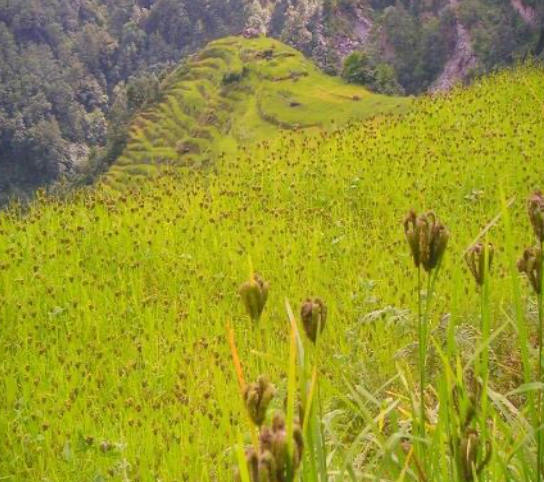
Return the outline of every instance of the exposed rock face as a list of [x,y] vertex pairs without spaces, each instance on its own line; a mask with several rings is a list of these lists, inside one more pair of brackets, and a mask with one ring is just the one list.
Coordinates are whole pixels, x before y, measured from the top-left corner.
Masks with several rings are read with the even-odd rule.
[[537,15],[535,10],[529,6],[524,4],[522,0],[511,0],[512,7],[514,8],[525,22],[527,24],[533,27],[536,27],[538,22]]
[[327,29],[328,17],[322,0],[279,0],[274,2],[262,0],[253,0],[250,7],[251,14],[247,26],[258,24],[265,25],[264,30],[266,34],[279,39],[302,51],[327,70],[339,70],[345,57],[367,45],[373,28],[373,23],[362,6],[352,5],[348,10],[340,8],[334,11],[333,15],[345,26],[341,31]]
[[[442,73],[438,78],[431,86],[429,90],[432,92],[439,92],[449,90],[457,84],[465,80],[471,70],[475,68],[477,64],[477,60],[473,50],[470,35],[467,30],[457,18],[456,25],[456,29],[457,41],[453,52],[450,58],[446,64]],[[459,4],[459,0],[450,0],[450,5],[454,10]]]
[[333,39],[333,43],[341,60],[355,51],[360,49],[368,43],[373,26],[372,20],[365,15],[364,11],[360,8],[355,8],[354,11],[355,14],[353,19],[351,19],[351,35],[338,35]]
[[258,38],[261,33],[260,31],[255,28],[249,27],[244,30],[243,35],[244,38],[249,39]]
[[68,159],[64,163],[60,164],[60,168],[62,173],[67,174],[72,174],[75,168],[83,163],[88,160],[90,152],[90,148],[87,144],[81,143],[69,143],[67,150],[67,155]]

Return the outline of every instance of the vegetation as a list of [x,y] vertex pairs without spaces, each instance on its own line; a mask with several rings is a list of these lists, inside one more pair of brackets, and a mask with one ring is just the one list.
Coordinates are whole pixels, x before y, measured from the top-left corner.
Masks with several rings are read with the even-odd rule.
[[467,40],[472,51],[475,63],[472,76],[479,75],[498,67],[510,64],[534,51],[537,44],[537,28],[544,13],[540,7],[531,6],[534,17],[534,25],[528,24],[513,6],[511,0],[492,1],[484,0],[464,0],[460,2],[423,2],[415,1],[387,2],[376,6],[381,13],[377,18],[377,35],[372,43],[373,56],[378,61],[386,59],[393,65],[397,80],[406,91],[411,94],[423,92],[428,89],[441,74],[447,62],[452,56],[459,38],[456,30],[458,23],[468,30]]
[[[90,158],[91,164],[112,162],[120,137],[120,130],[134,112],[125,105],[125,111],[121,113],[124,98],[138,86],[147,90],[142,81],[153,81],[153,76],[159,77],[186,55],[201,47],[209,40],[243,29],[243,0],[212,0],[206,3],[178,0],[136,1],[87,0],[81,3],[59,0],[0,0],[0,196],[15,190],[32,188],[56,179],[62,174],[70,174]],[[107,144],[108,148],[104,155],[99,151]],[[132,98],[142,97],[142,92]]]
[[409,93],[420,93],[428,89],[431,84],[441,73],[456,43],[455,24],[455,14],[451,10],[446,8],[439,16],[430,16],[423,20],[411,10],[399,3],[396,7],[389,8],[385,10],[380,20],[380,24],[386,41],[384,48],[378,47],[377,57],[387,56],[385,49],[389,49],[392,53],[389,57],[390,62],[393,66],[396,78],[402,87]]
[[510,2],[502,4],[487,0],[468,0],[463,3],[459,10],[460,20],[469,28],[473,42],[475,51],[480,61],[479,69],[484,72],[496,67],[510,63],[517,58],[526,55],[534,45],[534,36],[532,31],[514,11]]
[[375,92],[400,93],[399,84],[407,94],[423,93],[442,73],[444,66],[453,54],[457,40],[455,28],[458,21],[467,27],[477,62],[472,74],[485,73],[497,66],[510,64],[530,52],[541,53],[544,47],[544,35],[537,35],[542,29],[542,4],[534,0],[518,0],[532,11],[535,21],[528,25],[508,0],[462,0],[457,8],[448,7],[446,1],[336,0],[209,0],[205,2],[190,0],[87,0],[83,1],[49,0],[0,0],[0,203],[12,195],[21,195],[66,176],[76,184],[90,184],[119,157],[127,142],[128,125],[134,115],[157,101],[156,87],[178,64],[213,39],[238,34],[246,29],[251,35],[266,34],[285,42],[301,51],[329,73],[341,73],[343,58],[360,49],[369,55],[370,67],[361,68],[351,82],[362,82]]
[[397,82],[393,68],[384,63],[378,64],[367,52],[353,52],[344,62],[342,77],[348,82],[363,85],[372,91],[388,95],[399,95],[405,92]]
[[107,185],[118,190],[137,185],[143,178],[158,175],[162,169],[174,166],[189,166],[199,168],[212,165],[225,154],[231,156],[256,142],[270,139],[283,130],[302,130],[313,133],[336,128],[346,123],[385,113],[406,111],[412,99],[375,95],[363,88],[345,84],[339,79],[324,75],[298,52],[278,41],[264,38],[248,40],[233,37],[214,42],[187,63],[166,78],[161,88],[162,101],[135,118],[130,128],[128,146],[102,181]]
[[[9,480],[188,480],[231,481],[233,465],[243,467],[244,447],[255,444],[243,403],[269,391],[264,382],[240,394],[239,373],[249,382],[264,374],[277,388],[269,406],[253,406],[254,417],[271,431],[275,445],[284,441],[300,455],[289,435],[301,429],[305,445],[297,473],[306,481],[325,470],[331,480],[411,480],[415,481],[536,480],[540,387],[538,376],[539,303],[514,263],[533,242],[525,199],[542,183],[544,168],[538,161],[543,150],[541,99],[544,94],[543,70],[529,66],[498,74],[444,97],[420,98],[405,116],[385,115],[334,131],[309,134],[289,130],[227,155],[208,173],[178,165],[124,193],[109,189],[80,190],[64,201],[42,195],[24,209],[14,205],[0,215],[0,435],[0,477]],[[420,213],[434,210],[449,233],[449,241],[437,275],[419,277],[401,223],[410,207]],[[485,269],[489,249],[475,250],[469,271],[462,259],[476,240],[495,245],[492,270]],[[249,311],[235,294],[251,273],[243,300],[258,300]],[[519,266],[537,280],[534,252]],[[273,412],[285,412],[285,424],[270,422]],[[483,286],[472,280],[483,265]],[[258,290],[253,272],[261,272]]]

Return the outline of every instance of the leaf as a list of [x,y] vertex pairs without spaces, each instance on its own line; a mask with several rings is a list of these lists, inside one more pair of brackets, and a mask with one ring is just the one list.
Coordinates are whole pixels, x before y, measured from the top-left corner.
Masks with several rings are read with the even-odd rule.
[[505,394],[505,397],[508,398],[512,396],[521,394],[529,392],[542,390],[544,387],[544,383],[540,382],[531,382],[522,385],[516,389],[509,392]]
[[64,446],[63,451],[63,457],[66,462],[71,463],[74,461],[73,452],[70,443],[67,441]]

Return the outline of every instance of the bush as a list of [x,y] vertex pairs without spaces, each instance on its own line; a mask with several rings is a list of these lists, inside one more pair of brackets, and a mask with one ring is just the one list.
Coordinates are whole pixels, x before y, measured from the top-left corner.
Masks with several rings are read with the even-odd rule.
[[343,67],[342,76],[347,82],[362,85],[374,92],[390,95],[396,95],[403,94],[404,91],[397,81],[394,70],[389,64],[376,62],[367,52],[355,52],[347,57]]
[[247,71],[246,67],[240,71],[232,71],[225,73],[222,80],[222,84],[224,85],[228,85],[239,82],[244,78],[247,72]]

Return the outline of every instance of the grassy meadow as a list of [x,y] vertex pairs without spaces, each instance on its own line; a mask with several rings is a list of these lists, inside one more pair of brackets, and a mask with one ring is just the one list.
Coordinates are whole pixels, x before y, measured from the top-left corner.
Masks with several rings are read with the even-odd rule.
[[[537,387],[537,304],[530,288],[513,263],[535,241],[526,211],[526,198],[544,183],[544,71],[530,65],[495,75],[445,96],[417,98],[408,113],[381,116],[333,130],[302,132],[286,130],[275,136],[253,134],[256,144],[239,144],[233,154],[221,156],[210,170],[196,170],[182,162],[124,191],[102,188],[79,192],[63,200],[41,196],[27,208],[14,207],[0,214],[0,481],[84,482],[117,481],[232,481],[237,445],[251,443],[227,336],[227,323],[232,327],[246,381],[265,373],[278,389],[271,407],[282,410],[292,376],[291,330],[285,301],[297,316],[306,297],[320,296],[328,307],[327,323],[317,348],[304,341],[316,364],[319,383],[319,410],[328,459],[328,481],[504,481],[535,480],[534,394]],[[427,420],[424,438],[416,435],[418,406],[418,280],[401,221],[411,207],[419,213],[434,209],[451,234],[438,278],[428,288],[423,277],[423,301],[429,301],[425,401]],[[454,386],[462,387],[463,368],[477,365],[480,351],[488,354],[482,391],[470,438],[482,448],[456,447]],[[464,253],[479,237],[495,245],[494,261],[481,306],[480,292],[465,264]],[[237,290],[254,270],[270,283],[269,297],[257,327],[247,315]],[[267,114],[288,123],[303,123],[307,117],[276,102],[280,87],[271,81],[263,87]],[[305,89],[302,78],[298,94],[309,111],[320,94],[330,103],[320,122],[336,117],[337,109],[331,87]],[[268,132],[256,119],[255,100],[235,108],[243,111],[229,132],[240,134],[245,123]],[[474,472],[462,472],[463,450],[475,460]],[[367,103],[351,101],[365,118]]]

